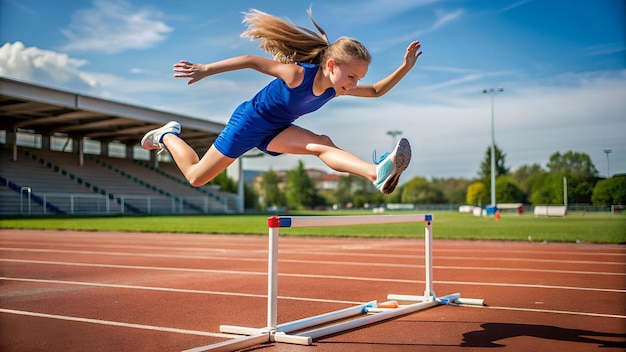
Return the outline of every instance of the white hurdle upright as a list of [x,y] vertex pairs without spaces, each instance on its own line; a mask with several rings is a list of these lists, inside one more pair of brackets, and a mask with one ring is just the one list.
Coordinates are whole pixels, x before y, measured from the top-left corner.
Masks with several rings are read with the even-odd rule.
[[[483,300],[462,298],[456,293],[437,298],[433,290],[432,239],[432,224],[434,217],[429,214],[404,214],[398,215],[334,216],[308,216],[272,217],[268,218],[269,238],[268,263],[268,285],[267,326],[263,328],[255,328],[226,325],[220,325],[220,332],[242,335],[242,337],[219,343],[187,350],[183,352],[218,351],[233,351],[269,342],[280,342],[304,345],[311,345],[313,340],[333,334],[401,316],[441,304],[464,304],[483,305]],[[386,299],[399,301],[416,302],[394,308],[379,308],[376,300],[352,307],[277,325],[278,275],[278,250],[279,228],[361,225],[366,224],[405,223],[408,222],[425,222],[425,290],[423,296],[411,295],[389,294]],[[333,325],[323,326],[339,320],[347,320]],[[303,331],[314,326],[322,326],[313,330]],[[290,335],[293,331],[297,334]]]

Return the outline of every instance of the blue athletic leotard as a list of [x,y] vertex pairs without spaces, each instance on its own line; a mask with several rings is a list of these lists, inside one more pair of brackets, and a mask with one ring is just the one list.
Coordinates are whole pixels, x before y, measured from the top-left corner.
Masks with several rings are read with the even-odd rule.
[[281,154],[267,151],[267,146],[274,137],[293,124],[296,119],[305,114],[315,111],[337,95],[334,88],[328,88],[321,96],[314,96],[312,89],[315,76],[319,69],[319,65],[297,63],[305,69],[303,82],[297,87],[289,88],[282,79],[278,78],[272,81],[259,92],[250,100],[239,105],[232,115],[226,126],[214,142],[214,146],[224,155],[233,158],[237,158],[255,147],[271,155]]

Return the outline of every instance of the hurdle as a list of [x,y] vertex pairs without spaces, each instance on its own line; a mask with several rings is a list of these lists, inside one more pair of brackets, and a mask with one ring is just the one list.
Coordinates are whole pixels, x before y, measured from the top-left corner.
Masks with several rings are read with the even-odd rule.
[[[406,315],[438,305],[483,305],[483,299],[462,298],[458,292],[437,298],[433,289],[432,232],[434,217],[429,214],[400,214],[394,215],[332,216],[274,216],[268,218],[269,237],[268,260],[267,327],[257,328],[227,325],[220,325],[220,332],[242,336],[223,342],[191,349],[183,352],[219,351],[232,351],[252,347],[263,343],[276,342],[304,345],[311,345],[313,340]],[[407,222],[425,223],[425,289],[423,295],[388,294],[387,299],[408,302],[409,304],[399,305],[395,308],[378,308],[378,301],[374,300],[356,306],[277,325],[278,297],[278,250],[279,228],[336,226],[395,223],[409,223]],[[319,327],[312,330],[306,330],[313,327]]]

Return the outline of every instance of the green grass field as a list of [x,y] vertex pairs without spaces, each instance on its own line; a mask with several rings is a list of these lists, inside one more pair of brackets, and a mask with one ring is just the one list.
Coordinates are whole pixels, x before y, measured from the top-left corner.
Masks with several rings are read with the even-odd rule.
[[[434,238],[443,239],[498,240],[523,241],[538,241],[561,242],[626,243],[626,215],[613,215],[606,213],[569,214],[565,217],[535,217],[530,214],[521,215],[503,214],[498,222],[491,217],[475,217],[469,214],[462,214],[454,212],[433,212],[434,217],[433,228]],[[267,215],[206,215],[202,216],[161,216],[87,217],[73,217],[0,219],[0,228],[49,229],[96,231],[123,231],[213,234],[252,234],[261,235],[267,233]],[[281,235],[290,236],[375,237],[382,238],[403,237],[423,237],[424,227],[421,223],[401,223],[395,224],[298,228],[281,228]],[[371,215],[371,212],[322,212],[290,214],[294,215],[322,215],[326,216],[343,215]],[[398,212],[389,212],[385,214],[395,214]]]

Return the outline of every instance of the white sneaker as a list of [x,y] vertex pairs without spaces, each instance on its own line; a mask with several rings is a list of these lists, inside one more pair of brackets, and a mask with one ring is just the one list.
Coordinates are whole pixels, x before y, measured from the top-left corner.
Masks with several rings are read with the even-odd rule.
[[181,127],[179,123],[175,121],[172,121],[159,128],[150,131],[145,134],[141,141],[142,147],[147,150],[155,150],[153,149],[167,150],[167,147],[162,143],[162,139],[164,135],[169,133],[174,134],[179,137],[181,132]]
[[401,174],[408,166],[411,159],[411,150],[410,145],[407,139],[402,138],[391,153],[387,153],[381,156],[378,161],[374,160],[376,164],[377,178],[373,183],[382,193],[387,194],[392,193],[395,189],[398,183]]

